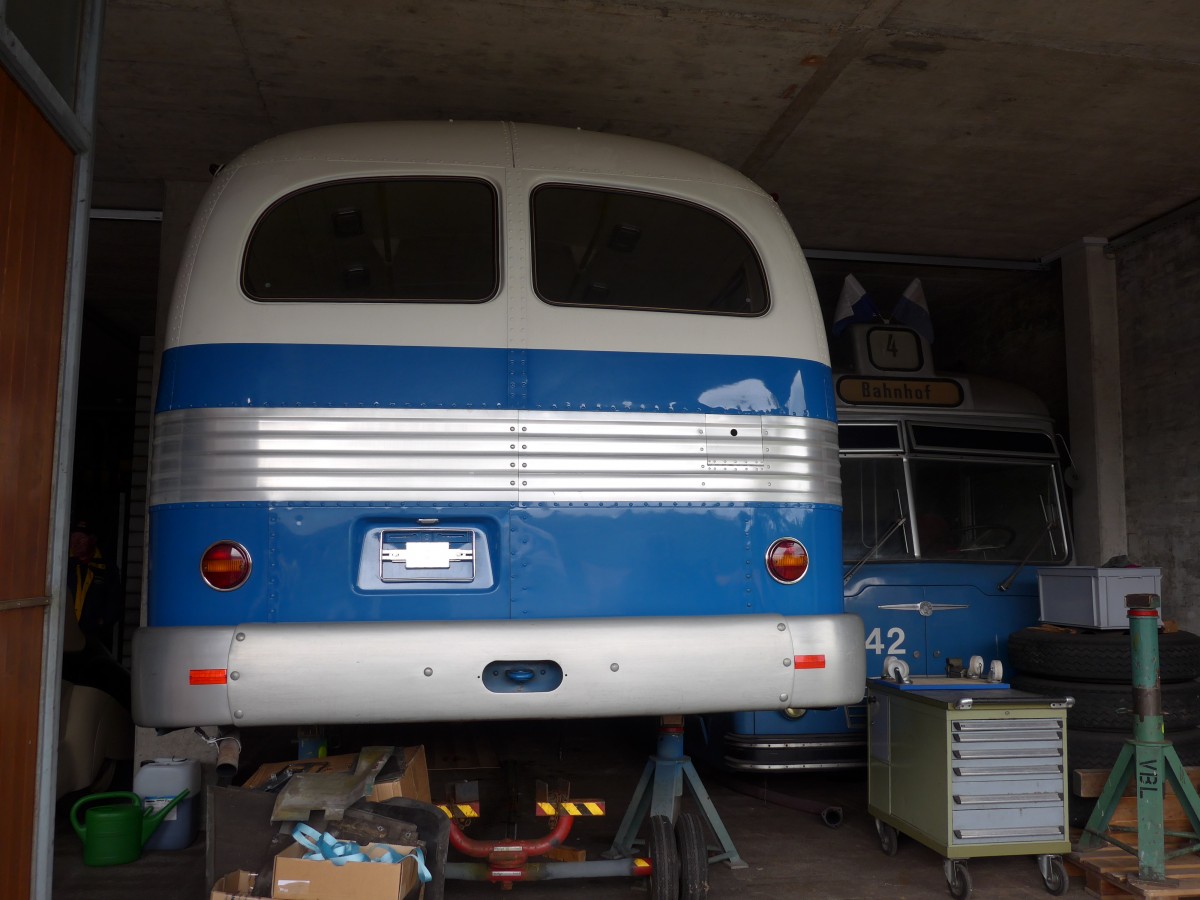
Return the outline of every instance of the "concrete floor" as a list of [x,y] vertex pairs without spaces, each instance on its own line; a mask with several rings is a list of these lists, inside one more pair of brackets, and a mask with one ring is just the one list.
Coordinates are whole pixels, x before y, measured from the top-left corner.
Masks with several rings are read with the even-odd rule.
[[[866,772],[745,777],[731,781],[702,769],[706,787],[747,868],[734,870],[722,863],[710,866],[710,898],[781,900],[802,897],[874,900],[949,897],[939,855],[904,837],[896,857],[883,855],[866,804]],[[445,756],[436,741],[427,741],[435,797],[440,797],[442,783],[477,777],[485,785],[513,780],[522,792],[537,779],[569,778],[573,798],[599,797],[608,801],[608,817],[578,820],[567,845],[586,849],[591,860],[609,847],[653,745],[653,723],[572,723],[490,726],[480,745],[486,758],[498,753],[512,764],[504,771],[482,767],[471,771],[435,768]],[[187,850],[149,852],[134,864],[95,870],[82,865],[82,845],[64,821],[57,831],[54,900],[128,900],[139,896],[159,900],[206,900],[204,839]],[[969,865],[976,900],[1047,897],[1034,857],[975,858]],[[513,891],[529,900],[589,900],[646,896],[645,882],[620,878],[518,884]],[[806,800],[819,807],[841,807],[841,826],[829,828],[817,814],[758,799],[743,791],[764,789],[785,797]],[[447,881],[446,898],[494,896],[501,888],[490,884]],[[518,824],[517,837],[540,837],[545,828],[533,821]],[[1074,880],[1066,896],[1084,896],[1082,881]],[[488,792],[484,790],[484,817],[488,816]]]

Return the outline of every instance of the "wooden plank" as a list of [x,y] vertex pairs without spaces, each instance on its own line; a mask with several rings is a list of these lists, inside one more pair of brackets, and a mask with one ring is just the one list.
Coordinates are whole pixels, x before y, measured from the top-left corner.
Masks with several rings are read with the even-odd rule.
[[[1089,798],[1099,797],[1107,783],[1110,773],[1109,769],[1074,769],[1071,776],[1071,791],[1074,796]],[[1193,785],[1200,788],[1200,766],[1189,766],[1184,769]],[[1134,787],[1131,779],[1125,786],[1124,794],[1130,796],[1134,793]]]
[[1167,861],[1165,872],[1167,882],[1143,882],[1138,879],[1139,863],[1136,857],[1114,846],[1096,850],[1070,854],[1068,860],[1083,869],[1087,891],[1091,896],[1104,897],[1134,896],[1164,900],[1200,897],[1200,860],[1192,855]]

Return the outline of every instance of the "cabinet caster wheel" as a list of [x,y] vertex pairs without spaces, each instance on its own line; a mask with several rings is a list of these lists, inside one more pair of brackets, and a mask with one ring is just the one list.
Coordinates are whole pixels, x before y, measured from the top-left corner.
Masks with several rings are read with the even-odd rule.
[[876,820],[876,827],[880,842],[881,849],[887,856],[894,856],[898,851],[898,833],[895,828],[877,819]]
[[962,860],[944,860],[944,867],[950,894],[957,900],[964,900],[972,893],[972,884],[966,862]]
[[1069,878],[1062,859],[1059,855],[1049,855],[1044,857],[1039,857],[1038,861],[1046,891],[1052,895],[1057,896],[1063,895],[1069,889]]

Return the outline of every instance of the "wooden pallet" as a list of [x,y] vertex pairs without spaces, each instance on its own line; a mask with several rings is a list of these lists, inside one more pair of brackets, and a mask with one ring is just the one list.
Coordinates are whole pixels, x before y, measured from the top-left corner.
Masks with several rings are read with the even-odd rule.
[[[1069,854],[1067,860],[1083,872],[1087,894],[1097,897],[1145,897],[1154,900],[1175,900],[1185,898],[1200,898],[1200,856],[1193,854],[1166,861],[1166,883],[1140,881],[1138,877],[1139,863],[1136,856],[1114,846],[1106,846],[1097,849]],[[1073,773],[1073,794],[1084,797],[1098,797],[1108,781],[1108,770],[1078,770]],[[1191,827],[1180,802],[1168,784],[1163,797],[1164,827],[1166,831],[1187,832]],[[1124,826],[1135,829],[1138,825],[1137,801],[1133,795],[1134,785],[1130,782],[1109,821],[1109,826]],[[1166,853],[1185,845],[1186,840],[1168,837],[1163,841]],[[1139,841],[1135,831],[1115,834],[1123,841],[1135,847]],[[1186,772],[1194,786],[1200,783],[1200,767],[1187,767]]]
[[1067,860],[1083,871],[1086,892],[1093,897],[1142,897],[1154,900],[1181,900],[1185,898],[1200,898],[1200,857],[1190,855],[1166,861],[1166,882],[1145,882],[1138,878],[1139,865],[1136,856],[1112,846],[1095,850],[1071,853]]

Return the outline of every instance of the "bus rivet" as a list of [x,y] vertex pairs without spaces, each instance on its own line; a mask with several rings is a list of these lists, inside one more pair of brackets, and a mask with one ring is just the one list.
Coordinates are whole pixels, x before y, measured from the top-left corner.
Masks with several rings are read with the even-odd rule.
[[234,638],[238,641],[244,641],[246,637],[245,633],[238,632]]
[[778,622],[776,627],[778,631],[782,632],[786,630],[786,623],[782,622]]
[[236,710],[234,713],[234,717],[239,719],[244,717],[244,712],[241,710]]
[[614,662],[610,665],[610,669],[613,673],[619,671],[619,664]]
[[788,694],[780,694],[779,697],[780,702],[787,702],[788,698]]
[[426,667],[422,673],[427,677],[431,677],[433,673],[432,667]]
[[229,675],[230,680],[237,681],[240,677],[240,672],[236,671],[231,671]]

